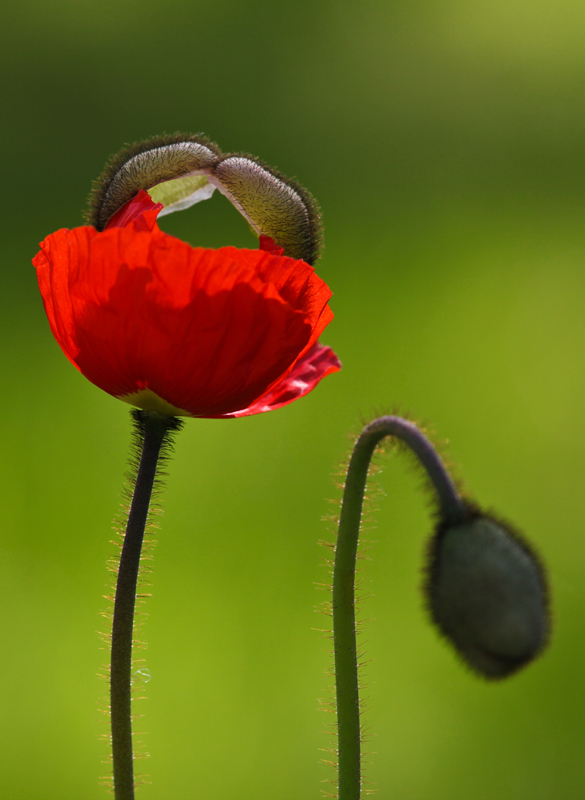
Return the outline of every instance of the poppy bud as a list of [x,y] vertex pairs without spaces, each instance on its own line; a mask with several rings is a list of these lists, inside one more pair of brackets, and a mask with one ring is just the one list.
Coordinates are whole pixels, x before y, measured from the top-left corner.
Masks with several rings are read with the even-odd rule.
[[441,521],[430,545],[427,578],[425,589],[432,619],[469,666],[487,679],[500,679],[512,674],[527,664],[541,652],[547,642],[549,626],[546,578],[541,564],[528,545],[503,523],[482,514],[472,514],[467,520],[460,522]]
[[243,215],[257,234],[270,237],[283,249],[286,256],[304,261],[312,265],[319,256],[321,241],[320,218],[318,207],[310,194],[295,183],[257,161],[247,156],[232,155],[226,157],[215,166],[209,179],[232,203]]

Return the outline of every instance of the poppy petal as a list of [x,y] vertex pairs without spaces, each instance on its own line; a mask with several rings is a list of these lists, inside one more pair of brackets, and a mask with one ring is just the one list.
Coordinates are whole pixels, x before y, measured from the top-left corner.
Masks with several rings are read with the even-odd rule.
[[319,343],[315,343],[295,364],[289,373],[281,380],[267,393],[247,408],[223,417],[240,417],[262,413],[280,408],[304,396],[314,389],[321,380],[328,375],[341,369],[341,363],[332,349]]
[[152,230],[156,223],[158,215],[164,208],[163,203],[154,203],[149,195],[144,190],[140,190],[136,196],[130,201],[124,205],[110,218],[105,227],[107,229],[118,227],[128,227],[132,222],[137,230],[148,231]]
[[307,392],[325,375],[339,367],[333,365],[304,377],[307,390],[294,389],[297,371],[332,315],[327,303],[331,293],[309,264],[258,250],[195,248],[161,231],[156,225],[148,229],[159,209],[144,203],[145,211],[126,219],[125,227],[111,227],[100,233],[90,227],[58,231],[44,241],[34,261],[47,314],[54,335],[70,361],[92,382],[116,397],[140,404],[140,398],[156,396],[173,412],[205,417],[231,416],[243,408],[247,414],[261,412],[252,410],[262,397],[269,407],[280,407]]

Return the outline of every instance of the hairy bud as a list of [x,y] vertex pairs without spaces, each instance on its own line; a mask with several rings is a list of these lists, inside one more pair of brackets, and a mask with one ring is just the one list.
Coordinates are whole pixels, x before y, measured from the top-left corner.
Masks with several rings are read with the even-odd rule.
[[430,545],[426,585],[425,589],[431,615],[435,623],[471,668],[488,679],[500,679],[512,674],[533,660],[543,649],[548,639],[549,625],[546,578],[540,562],[526,543],[510,530],[508,525],[482,514],[471,514],[467,521],[457,523],[441,522]]

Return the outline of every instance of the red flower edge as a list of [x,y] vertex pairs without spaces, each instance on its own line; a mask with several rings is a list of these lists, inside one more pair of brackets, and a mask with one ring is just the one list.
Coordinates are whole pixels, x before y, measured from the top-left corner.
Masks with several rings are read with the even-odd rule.
[[162,206],[154,204],[145,192],[141,192],[116,214],[102,233],[87,225],[73,230],[62,229],[47,237],[33,261],[51,330],[67,357],[81,373],[103,390],[138,407],[167,414],[214,418],[237,417],[260,413],[287,405],[312,390],[325,376],[340,369],[339,361],[331,349],[316,342],[333,315],[327,303],[332,292],[307,263],[283,256],[271,240],[260,242],[265,249],[249,250],[226,247],[215,250],[195,248],[161,231],[155,220]]

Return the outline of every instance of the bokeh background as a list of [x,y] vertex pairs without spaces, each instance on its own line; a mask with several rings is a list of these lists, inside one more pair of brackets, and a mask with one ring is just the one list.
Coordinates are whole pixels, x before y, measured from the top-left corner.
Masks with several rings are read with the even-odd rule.
[[[334,538],[323,518],[336,511],[338,470],[362,418],[398,408],[433,428],[475,498],[513,520],[537,546],[550,568],[556,628],[550,651],[534,665],[505,684],[486,685],[467,672],[427,623],[419,590],[429,511],[416,477],[397,456],[383,457],[378,511],[364,536],[373,544],[363,565],[365,674],[370,757],[366,777],[387,800],[573,800],[585,792],[585,496],[585,6],[577,0],[304,0],[278,4],[261,0],[9,0],[2,11],[2,218],[1,255],[0,642],[0,794],[13,800],[103,799],[104,724],[96,707],[106,685],[96,676],[108,655],[99,648],[112,535],[129,443],[128,408],[89,384],[64,358],[49,332],[30,261],[43,237],[59,227],[80,225],[86,196],[107,157],[126,143],[165,131],[204,131],[224,149],[251,152],[308,186],[323,206],[327,246],[318,270],[334,291],[335,320],[322,339],[337,350],[345,367],[302,401],[275,413],[236,421],[189,421],[179,439],[168,482],[143,635],[150,676],[137,725],[151,758],[138,766],[148,777],[142,799],[295,800],[318,797],[335,773],[324,763],[332,718],[319,707],[331,690],[329,643],[317,630],[330,622],[313,609],[327,597],[316,586],[328,579],[318,540]],[[195,244],[255,246],[240,215],[217,193],[211,201],[161,221],[163,228]]]

